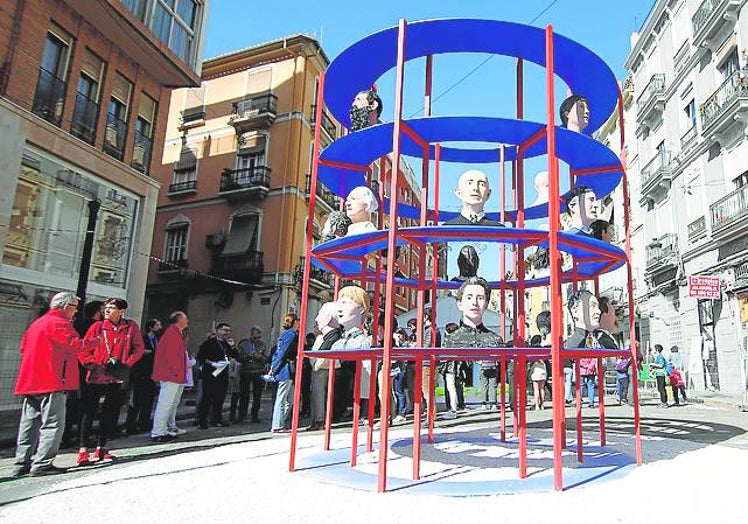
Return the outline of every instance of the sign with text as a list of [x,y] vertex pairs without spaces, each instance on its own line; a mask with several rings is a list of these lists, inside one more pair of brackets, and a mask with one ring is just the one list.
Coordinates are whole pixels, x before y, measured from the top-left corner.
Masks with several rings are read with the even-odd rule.
[[688,276],[688,296],[693,298],[710,299],[720,299],[720,276],[692,276]]

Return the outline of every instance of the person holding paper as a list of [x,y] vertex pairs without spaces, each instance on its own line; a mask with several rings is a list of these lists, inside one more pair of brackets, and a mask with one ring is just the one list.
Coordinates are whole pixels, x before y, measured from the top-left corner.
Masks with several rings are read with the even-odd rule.
[[231,335],[231,328],[229,324],[222,322],[216,326],[215,334],[208,337],[199,348],[197,360],[200,365],[203,388],[203,394],[198,407],[198,425],[200,429],[208,429],[208,415],[211,411],[211,425],[224,427],[228,425],[222,419],[223,406],[228,387],[228,373],[226,369],[228,365],[228,357],[238,357],[234,341]]

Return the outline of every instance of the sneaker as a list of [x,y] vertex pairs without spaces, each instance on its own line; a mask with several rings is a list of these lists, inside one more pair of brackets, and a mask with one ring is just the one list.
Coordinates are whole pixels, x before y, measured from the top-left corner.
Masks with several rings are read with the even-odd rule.
[[90,465],[91,462],[89,454],[87,451],[79,451],[77,457],[76,464],[77,466],[81,466]]
[[165,443],[170,442],[176,439],[176,435],[170,434],[167,433],[166,435],[154,436],[151,437],[151,441],[157,443]]
[[174,428],[176,429],[168,430],[168,434],[175,436],[182,435],[187,433],[187,431],[181,428]]
[[53,465],[50,465],[39,468],[30,470],[30,476],[44,476],[58,474],[66,473],[68,470],[65,468],[61,468]]
[[407,421],[406,417],[405,417],[401,415],[398,415],[393,418],[392,422],[393,426],[395,424],[401,424],[406,422]]
[[659,403],[657,407],[661,409],[664,409],[669,408],[669,405],[666,403]]
[[212,425],[215,427],[229,427],[230,425],[229,423],[222,421],[217,421],[219,422],[214,422]]
[[481,410],[484,411],[489,411],[491,409],[489,405],[487,404],[483,404]]
[[106,448],[97,447],[94,453],[94,460],[104,462],[111,462],[117,458],[109,452]]
[[276,435],[286,435],[291,433],[291,429],[281,428],[279,429],[271,429],[271,434]]
[[11,474],[12,477],[20,477],[26,475],[30,473],[31,466],[28,464],[15,464]]
[[457,413],[454,411],[447,411],[443,416],[444,419],[447,420],[452,420],[457,418]]

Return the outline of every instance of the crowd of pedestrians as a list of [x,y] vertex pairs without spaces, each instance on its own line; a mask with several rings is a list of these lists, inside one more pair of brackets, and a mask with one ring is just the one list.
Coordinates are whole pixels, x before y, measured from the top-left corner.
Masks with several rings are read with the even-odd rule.
[[[272,434],[287,434],[295,386],[299,387],[309,431],[324,427],[331,372],[335,374],[330,412],[334,423],[348,419],[356,396],[360,399],[362,420],[389,402],[390,424],[404,424],[420,400],[424,416],[433,397],[431,373],[441,375],[446,403],[443,419],[454,419],[465,407],[465,388],[471,381],[474,363],[455,359],[422,358],[422,387],[415,392],[416,363],[395,359],[388,370],[371,368],[371,360],[360,363],[361,382],[355,392],[356,362],[324,358],[324,350],[365,349],[383,345],[385,317],[379,317],[379,340],[372,340],[372,330],[365,320],[369,307],[369,295],[356,285],[341,288],[338,300],[322,305],[315,319],[316,331],[305,336],[305,351],[313,352],[304,361],[300,384],[295,384],[300,321],[294,312],[286,315],[275,346],[266,343],[258,326],[250,328],[248,336],[235,342],[230,325],[221,321],[201,343],[193,359],[188,350],[186,336],[189,320],[183,311],[172,312],[164,329],[159,319],[149,319],[143,332],[135,321],[126,318],[127,302],[120,298],[88,303],[75,322],[80,301],[73,293],[63,292],[52,297],[49,310],[29,327],[21,343],[22,360],[15,392],[24,398],[18,434],[14,476],[55,474],[65,470],[52,464],[61,444],[78,444],[77,466],[115,461],[107,443],[120,435],[119,418],[126,403],[125,436],[148,432],[153,443],[170,442],[188,431],[177,426],[177,411],[186,387],[196,392],[195,424],[199,430],[242,423],[259,424],[263,393],[272,393],[267,423]],[[470,276],[455,294],[462,321],[448,324],[443,334],[432,326],[431,312],[427,309],[420,323],[413,319],[401,328],[393,318],[393,347],[499,348],[508,344],[481,322],[490,291],[484,279]],[[609,301],[583,290],[571,294],[567,304],[575,330],[565,342],[565,347],[616,348],[616,315]],[[513,407],[515,363],[509,358],[502,366],[496,359],[477,361],[478,397],[483,410],[498,409],[502,369],[509,410]],[[661,406],[667,407],[667,382],[677,405],[687,399],[677,346],[666,359],[661,345],[655,344],[649,369],[660,395]],[[578,378],[571,358],[563,362],[566,404],[573,402],[572,386],[577,380],[586,391],[588,406],[594,407],[598,382],[598,358],[583,358],[578,361]],[[545,407],[551,374],[548,359],[527,362],[528,387],[532,387],[532,406],[539,411]],[[619,404],[628,403],[630,374],[643,368],[637,341],[637,363],[628,355],[619,357],[613,365],[616,376],[616,398]],[[529,345],[550,347],[550,313],[544,312],[536,320],[539,333]],[[384,374],[389,373],[391,390],[384,392]],[[229,399],[229,417],[224,420],[224,406]]]

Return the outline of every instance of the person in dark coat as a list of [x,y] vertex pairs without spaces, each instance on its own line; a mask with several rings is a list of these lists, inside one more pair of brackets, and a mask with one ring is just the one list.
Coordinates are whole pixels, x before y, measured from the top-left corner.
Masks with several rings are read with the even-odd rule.
[[200,347],[197,356],[197,360],[201,368],[201,374],[203,394],[198,407],[198,424],[200,429],[208,429],[208,416],[210,412],[212,425],[225,427],[229,425],[222,420],[223,407],[228,387],[229,374],[227,369],[229,356],[238,357],[233,339],[231,335],[231,328],[229,324],[222,322],[216,326],[215,334],[204,341]]
[[143,357],[133,366],[131,375],[132,397],[128,410],[126,422],[126,430],[128,435],[151,430],[151,416],[157,387],[151,376],[153,371],[154,353],[163,327],[159,319],[151,319],[146,324],[146,332],[144,336],[145,350]]

